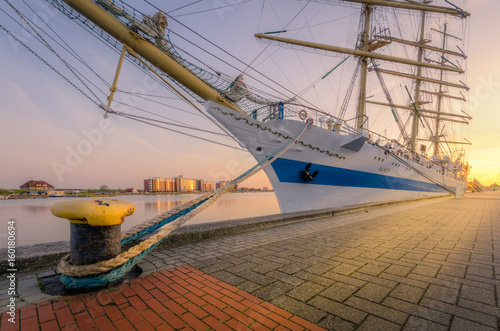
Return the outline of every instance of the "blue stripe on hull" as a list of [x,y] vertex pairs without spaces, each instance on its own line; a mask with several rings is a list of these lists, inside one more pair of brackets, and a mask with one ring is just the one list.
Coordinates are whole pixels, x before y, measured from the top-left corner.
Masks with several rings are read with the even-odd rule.
[[[447,192],[437,185],[432,183],[403,178],[389,176],[329,166],[313,164],[310,170],[312,172],[319,170],[318,175],[314,178],[314,182],[309,182],[309,184],[322,185],[351,187],[370,188],[398,190],[433,192]],[[285,183],[305,183],[300,174],[300,171],[305,168],[308,163],[289,159],[279,158],[271,164],[280,182]]]

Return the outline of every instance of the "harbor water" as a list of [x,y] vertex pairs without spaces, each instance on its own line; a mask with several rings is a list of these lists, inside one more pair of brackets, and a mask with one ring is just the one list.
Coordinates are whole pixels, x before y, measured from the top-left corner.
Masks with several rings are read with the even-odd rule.
[[[75,198],[50,198],[46,199],[6,200],[0,200],[0,220],[4,229],[0,229],[0,242],[4,242],[7,231],[7,222],[12,219],[16,220],[17,246],[29,245],[56,241],[69,240],[69,221],[53,216],[50,211],[50,206],[56,202]],[[260,192],[258,193],[230,193],[223,196],[212,205],[191,219],[184,225],[212,222],[280,213],[279,207],[274,192]],[[126,218],[121,229],[125,230],[155,216],[173,208],[198,196],[193,194],[181,194],[179,195],[126,195],[111,198],[132,202],[136,208],[134,214]]]

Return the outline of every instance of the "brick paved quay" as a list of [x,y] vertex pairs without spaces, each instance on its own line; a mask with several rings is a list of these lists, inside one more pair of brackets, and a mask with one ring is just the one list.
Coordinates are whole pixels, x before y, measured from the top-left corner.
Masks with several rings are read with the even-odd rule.
[[[139,265],[149,274],[111,291],[49,301],[23,307],[17,317],[23,330],[52,330],[60,328],[71,330],[98,328],[102,330],[125,329],[181,329],[188,325],[194,330],[209,329],[298,330],[322,327],[333,330],[498,330],[500,320],[500,247],[500,192],[469,194],[463,199],[444,198],[401,204],[317,220],[296,223],[161,249],[153,252]],[[13,326],[3,313],[1,330],[10,330]]]

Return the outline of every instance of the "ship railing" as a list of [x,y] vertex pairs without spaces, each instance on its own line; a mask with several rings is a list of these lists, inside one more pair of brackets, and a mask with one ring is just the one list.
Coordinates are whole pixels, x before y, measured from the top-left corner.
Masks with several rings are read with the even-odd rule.
[[[271,105],[263,105],[251,111],[248,115],[253,118],[264,122],[281,119],[292,119],[304,122],[309,121],[312,125],[325,128],[331,127],[332,130],[334,124],[340,124],[341,129],[335,131],[347,134],[357,133],[358,131],[347,122],[351,120],[344,120],[325,112],[312,107],[301,105],[303,104],[289,103],[276,103]],[[330,126],[327,122],[331,122]]]
[[[280,113],[279,103],[274,108],[267,105],[258,108],[256,113],[249,115],[261,121],[270,121],[280,119],[293,119],[305,122],[309,120],[315,126],[328,128],[327,121],[331,121],[337,123],[341,123],[340,128],[336,128],[335,131],[342,134],[352,134],[364,131],[368,133],[368,138],[367,143],[384,147],[388,152],[395,153],[407,160],[433,170],[440,174],[447,176],[451,178],[460,179],[460,174],[440,164],[420,153],[413,152],[395,139],[392,139],[368,129],[368,118],[364,116],[363,128],[359,130],[352,127],[349,123],[354,121],[356,123],[359,117],[356,117],[344,120],[317,109],[299,104],[289,103],[283,105]],[[304,110],[306,115],[304,117]],[[252,116],[257,114],[259,116]]]
[[460,177],[459,173],[450,169],[420,153],[416,153],[405,147],[400,144],[397,140],[388,138],[378,133],[369,130],[365,130],[369,133],[369,138],[366,142],[373,145],[377,145],[385,148],[388,152],[393,153],[403,158],[412,162],[426,167],[451,178],[459,179]]

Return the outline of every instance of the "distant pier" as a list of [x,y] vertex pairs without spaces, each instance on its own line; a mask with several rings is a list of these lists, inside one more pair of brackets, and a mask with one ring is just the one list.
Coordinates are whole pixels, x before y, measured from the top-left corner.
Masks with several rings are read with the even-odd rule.
[[[2,314],[0,330],[34,330],[38,326],[54,330],[63,327],[110,329],[181,329],[185,327],[221,330],[278,328],[351,330],[360,329],[389,330],[497,330],[500,326],[500,248],[500,192],[470,193],[462,199],[447,197],[401,203],[367,205],[309,213],[298,213],[183,227],[168,245],[154,251],[138,265],[144,270],[141,277],[110,290],[61,298],[42,293],[37,285],[38,280],[55,274],[55,262],[33,271],[18,272],[17,280],[16,325],[9,322],[7,313]],[[6,311],[9,298],[6,291],[0,295],[0,311]],[[8,279],[1,277],[0,286],[8,289]]]

